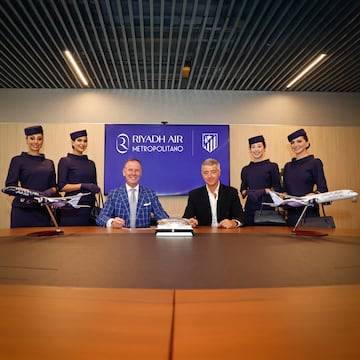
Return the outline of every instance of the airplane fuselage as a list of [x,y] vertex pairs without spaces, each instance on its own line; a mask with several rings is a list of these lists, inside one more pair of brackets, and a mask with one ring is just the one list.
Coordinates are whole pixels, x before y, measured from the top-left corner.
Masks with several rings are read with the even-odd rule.
[[312,195],[301,197],[301,199],[305,202],[325,203],[340,200],[349,199],[353,198],[354,200],[358,195],[358,193],[352,190],[334,190],[336,191],[331,191],[329,192]]
[[63,197],[49,197],[42,195],[40,191],[29,189],[13,186],[9,186],[2,189],[2,193],[3,192],[8,195],[19,197],[23,202],[36,203],[44,205],[49,205],[55,207],[71,207],[75,208],[84,207],[89,207],[89,205],[77,205],[82,196],[90,194],[88,193],[80,193],[76,195]]
[[279,206],[297,207],[306,206],[314,206],[315,204],[328,203],[339,200],[351,199],[355,200],[358,195],[358,193],[352,190],[338,190],[322,193],[304,196],[296,197],[298,196],[287,195],[283,198],[279,193],[274,192],[270,192],[270,195],[274,203],[263,203],[263,204],[276,207]]

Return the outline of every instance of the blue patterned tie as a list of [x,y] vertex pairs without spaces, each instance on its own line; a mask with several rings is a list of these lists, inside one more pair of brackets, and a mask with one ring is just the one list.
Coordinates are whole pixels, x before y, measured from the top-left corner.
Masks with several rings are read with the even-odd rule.
[[135,194],[136,189],[133,188],[129,190],[131,191],[130,198],[130,203],[129,201],[130,207],[130,228],[135,228],[136,226],[136,210],[137,204]]

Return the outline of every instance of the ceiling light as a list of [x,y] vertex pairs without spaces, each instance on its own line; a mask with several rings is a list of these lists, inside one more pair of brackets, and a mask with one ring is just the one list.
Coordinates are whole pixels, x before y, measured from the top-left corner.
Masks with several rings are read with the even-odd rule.
[[184,78],[188,78],[190,73],[190,66],[184,66],[184,67],[182,71],[182,77]]
[[72,68],[72,70],[74,70],[76,74],[81,81],[84,86],[88,86],[88,82],[83,74],[80,69],[78,65],[70,52],[71,51],[65,50],[64,52],[65,56],[68,60]]
[[182,77],[184,78],[188,78],[190,73],[191,67],[191,61],[187,60],[186,59],[184,66],[182,70]]
[[303,77],[312,69],[322,60],[328,55],[323,53],[316,57],[306,68],[289,83],[286,87],[289,88],[299,80]]

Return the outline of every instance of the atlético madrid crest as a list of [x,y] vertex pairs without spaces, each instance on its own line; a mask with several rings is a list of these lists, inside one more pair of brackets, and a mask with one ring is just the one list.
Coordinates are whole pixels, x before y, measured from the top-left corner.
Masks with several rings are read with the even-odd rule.
[[202,148],[209,152],[210,153],[214,151],[214,150],[218,148],[218,133],[202,133]]

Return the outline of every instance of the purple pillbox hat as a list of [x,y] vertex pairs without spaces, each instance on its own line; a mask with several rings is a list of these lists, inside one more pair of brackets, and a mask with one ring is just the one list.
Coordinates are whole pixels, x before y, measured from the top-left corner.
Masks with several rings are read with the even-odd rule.
[[261,135],[253,137],[252,137],[248,139],[249,145],[253,145],[252,144],[260,142],[265,143],[265,140],[263,136]]
[[25,128],[24,131],[26,136],[29,136],[35,134],[39,134],[39,133],[43,134],[43,130],[42,126],[38,125],[37,126],[33,126]]
[[87,131],[85,130],[81,130],[73,132],[70,135],[70,136],[73,141],[78,138],[83,136],[87,136]]
[[304,129],[300,129],[294,132],[289,135],[288,136],[288,141],[290,142],[296,138],[300,136],[304,136],[304,138],[307,138],[307,135]]

